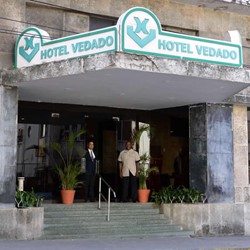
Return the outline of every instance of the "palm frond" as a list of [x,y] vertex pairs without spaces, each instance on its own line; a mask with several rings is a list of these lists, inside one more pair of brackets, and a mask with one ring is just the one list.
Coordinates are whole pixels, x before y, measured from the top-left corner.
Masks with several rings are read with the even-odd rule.
[[147,189],[147,181],[149,178],[151,173],[159,173],[159,171],[158,167],[146,167],[146,164],[142,164],[140,165],[139,178],[139,189]]
[[75,162],[73,158],[73,154],[74,150],[78,153],[80,153],[79,156],[80,159],[83,155],[83,150],[76,147],[76,142],[75,144],[76,139],[84,133],[85,133],[85,130],[80,130],[79,132],[75,131],[72,131],[67,138],[65,146],[63,147],[58,143],[52,143],[50,146],[58,155],[61,161],[61,164],[57,163],[55,166],[55,171],[57,174],[61,182],[61,185],[62,189],[68,190],[72,190],[80,186],[83,182],[78,180],[78,176],[80,175],[81,171],[80,161]]
[[151,130],[150,125],[147,125],[145,124],[141,126],[137,129],[138,128],[133,129],[132,133],[132,137],[133,141],[137,144],[138,147],[139,145],[141,136],[144,132],[148,132],[147,133],[150,138],[150,132]]

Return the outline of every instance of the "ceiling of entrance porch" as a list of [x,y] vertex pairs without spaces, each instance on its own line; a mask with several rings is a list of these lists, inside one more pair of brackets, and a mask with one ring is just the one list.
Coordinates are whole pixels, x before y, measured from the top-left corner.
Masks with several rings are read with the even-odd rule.
[[227,81],[179,75],[133,70],[118,68],[109,68],[80,74],[43,79],[19,83],[19,100],[37,102],[59,103],[98,106],[146,110],[150,110],[173,107],[181,106],[205,102],[221,102],[225,99],[230,97],[248,86],[244,83]]

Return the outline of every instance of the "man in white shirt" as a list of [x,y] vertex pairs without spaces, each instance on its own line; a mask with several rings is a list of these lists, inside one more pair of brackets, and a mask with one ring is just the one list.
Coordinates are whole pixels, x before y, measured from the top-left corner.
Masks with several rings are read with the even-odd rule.
[[118,158],[119,164],[119,168],[120,176],[122,179],[122,202],[127,202],[128,200],[129,185],[130,185],[132,201],[135,202],[137,201],[137,179],[139,168],[139,164],[140,158],[138,152],[137,152],[132,148],[132,144],[131,141],[127,141],[126,144],[126,149],[123,150],[120,154]]

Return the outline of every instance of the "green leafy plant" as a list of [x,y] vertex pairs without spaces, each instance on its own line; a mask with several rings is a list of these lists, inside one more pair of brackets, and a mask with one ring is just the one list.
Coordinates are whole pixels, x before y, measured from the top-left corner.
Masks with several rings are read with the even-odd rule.
[[140,139],[141,137],[144,132],[146,132],[148,136],[148,137],[152,137],[153,133],[153,128],[148,125],[145,124],[141,126],[137,129],[138,128],[133,129],[132,134],[132,139],[135,144],[136,142],[136,144],[139,149]]
[[64,166],[65,167],[58,166],[57,165],[55,169],[58,175],[61,182],[61,188],[64,190],[73,190],[81,185],[83,182],[78,180],[78,176],[80,175],[81,171],[80,165],[77,163],[72,164]]
[[190,187],[189,192],[188,194],[190,199],[192,203],[199,202],[203,199],[202,198],[203,193],[199,192],[197,189],[191,188]]
[[140,157],[140,165],[138,177],[139,177],[139,189],[147,189],[147,181],[149,178],[151,173],[158,173],[159,171],[160,170],[156,167],[149,167],[150,156],[145,153],[141,156]]
[[147,189],[147,180],[149,179],[150,173],[154,172],[158,173],[159,171],[157,167],[153,167],[146,169],[143,167],[141,167],[139,173],[139,189]]
[[157,204],[161,204],[170,203],[170,200],[175,197],[174,188],[171,186],[166,187],[162,188],[159,192],[153,192],[151,196],[152,201],[156,202]]
[[17,190],[15,195],[16,207],[18,208],[35,207],[40,207],[42,203],[43,199],[43,196],[41,195],[37,195],[35,194],[33,188],[32,191],[23,191]]
[[72,131],[69,135],[64,146],[64,147],[59,143],[56,142],[51,144],[50,146],[57,154],[59,156],[60,162],[55,164],[55,171],[57,174],[60,180],[61,184],[61,188],[64,190],[73,190],[81,185],[83,182],[78,180],[78,177],[81,173],[81,168],[80,161],[79,159],[75,160],[73,156],[73,152],[77,152],[79,156],[79,158],[83,156],[83,152],[84,153],[82,148],[77,147],[75,142],[77,137],[78,137],[85,133],[85,130],[80,130],[79,132],[75,131]]
[[[159,171],[160,170],[156,167],[150,167],[150,155],[149,155],[146,153],[145,153],[140,156],[139,171],[138,178],[139,176],[139,189],[147,189],[147,181],[149,178],[151,173],[158,173]],[[148,136],[148,137],[152,137],[153,131],[153,129],[148,125],[144,124],[137,129],[134,129],[132,132],[132,139],[136,144],[138,149],[139,149],[140,139],[143,133],[146,132]]]
[[189,188],[181,187],[175,188],[172,186],[162,188],[159,192],[153,192],[151,196],[152,201],[153,201],[159,204],[170,203],[181,203],[185,202],[186,203],[190,203],[201,202],[204,195],[203,193],[194,188]]

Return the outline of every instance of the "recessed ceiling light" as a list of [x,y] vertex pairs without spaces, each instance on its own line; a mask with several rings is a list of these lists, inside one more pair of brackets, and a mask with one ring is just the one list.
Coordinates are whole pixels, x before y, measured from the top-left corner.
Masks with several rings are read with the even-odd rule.
[[58,113],[51,113],[51,117],[54,118],[60,118],[60,114]]

